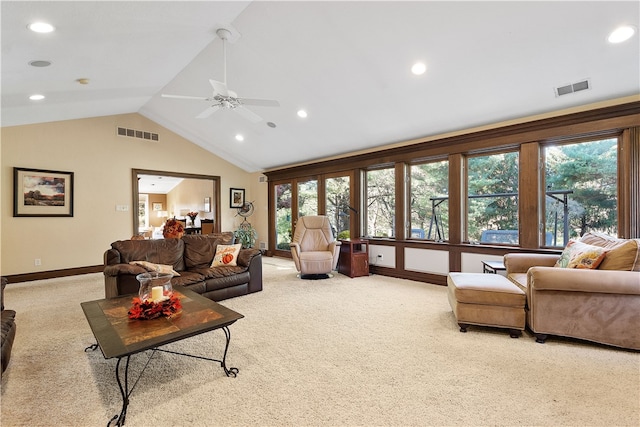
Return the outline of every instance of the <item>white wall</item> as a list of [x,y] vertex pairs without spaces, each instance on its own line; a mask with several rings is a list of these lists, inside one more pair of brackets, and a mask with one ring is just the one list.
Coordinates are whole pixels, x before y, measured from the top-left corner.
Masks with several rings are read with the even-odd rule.
[[[255,210],[253,215],[246,219],[255,227],[258,234],[258,238],[256,244],[256,248],[260,248],[260,243],[264,244],[265,249],[268,248],[269,237],[268,234],[268,189],[269,185],[266,179],[266,176],[261,173],[252,173],[250,177],[250,182],[248,188],[249,193],[252,196],[248,196],[247,200],[253,202]],[[237,216],[236,225],[242,222],[241,218]]]
[[445,250],[437,250],[414,248],[405,248],[405,270],[415,271],[420,272],[447,275],[449,272],[449,252]]
[[[120,115],[1,128],[1,223],[0,274],[8,275],[98,265],[103,263],[103,254],[113,241],[130,238],[133,234],[131,169],[134,168],[221,176],[221,230],[232,231],[241,221],[235,215],[237,210],[229,208],[229,187],[245,188],[247,200],[256,200],[265,206],[258,206],[250,221],[266,234],[266,184],[258,184],[256,174],[250,174],[147,119],[137,114]],[[13,167],[17,167],[75,172],[74,216],[57,218],[13,217]],[[158,133],[159,141],[117,136],[116,127],[121,127]],[[129,212],[116,211],[115,205],[128,205]],[[251,193],[262,189],[265,194],[259,196]],[[41,260],[42,266],[33,265],[36,258]]]
[[396,268],[395,257],[396,259],[395,252],[396,248],[394,246],[390,246],[376,245],[370,244],[368,249],[369,251],[369,263],[371,266],[375,266],[392,268]]
[[[483,266],[482,261],[503,261],[504,257],[497,255],[490,255],[474,253],[461,253],[461,268],[462,272],[475,273],[483,273]],[[504,272],[500,272],[500,273],[504,275]]]

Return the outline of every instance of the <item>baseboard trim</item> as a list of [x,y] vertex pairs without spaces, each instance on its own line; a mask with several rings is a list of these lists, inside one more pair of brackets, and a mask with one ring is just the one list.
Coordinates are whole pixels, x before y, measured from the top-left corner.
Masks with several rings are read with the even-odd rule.
[[398,270],[391,268],[376,266],[370,264],[369,269],[371,274],[375,274],[383,276],[405,279],[421,282],[443,286],[447,286],[447,275],[441,275],[437,274],[416,272],[405,270]]
[[9,283],[16,283],[55,278],[101,272],[103,271],[105,265],[95,265],[93,266],[79,267],[66,269],[54,270],[40,272],[9,275],[5,276]]

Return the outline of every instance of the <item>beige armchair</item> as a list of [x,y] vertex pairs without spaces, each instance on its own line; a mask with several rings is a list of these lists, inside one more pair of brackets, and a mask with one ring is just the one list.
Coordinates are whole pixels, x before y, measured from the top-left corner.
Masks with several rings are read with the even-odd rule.
[[524,290],[527,297],[527,325],[535,335],[538,342],[544,342],[549,335],[566,336],[640,351],[640,257],[639,240],[629,239],[618,239],[596,233],[587,233],[580,241],[589,245],[607,248],[608,252],[597,270],[554,267],[559,255],[524,253],[505,254],[504,260],[508,278]]
[[306,275],[318,275],[329,274],[336,268],[340,249],[341,242],[335,240],[331,228],[328,218],[325,216],[304,216],[298,220],[292,242],[290,244],[292,256],[296,267],[303,277]]

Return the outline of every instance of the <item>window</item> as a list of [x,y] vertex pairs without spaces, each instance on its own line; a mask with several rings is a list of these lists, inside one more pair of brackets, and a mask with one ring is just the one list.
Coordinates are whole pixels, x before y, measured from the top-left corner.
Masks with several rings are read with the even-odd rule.
[[545,197],[545,229],[547,246],[565,246],[569,239],[581,236],[590,230],[617,236],[617,155],[618,141],[616,137],[607,139],[545,147],[544,151],[546,192]]
[[449,165],[448,160],[428,163],[412,165],[410,169],[411,185],[410,189],[411,229],[410,238],[416,238],[434,240],[448,240],[449,222],[448,183],[448,175]]
[[469,157],[467,161],[467,240],[473,242],[517,245],[519,241],[518,232],[518,152],[510,152],[483,156]]
[[289,251],[292,238],[292,183],[276,184],[275,187],[275,215],[276,249],[279,250]]
[[342,176],[340,177],[328,178],[325,180],[326,208],[326,213],[333,228],[337,239],[345,239],[350,237],[350,215],[357,213],[351,210],[350,201],[350,176]]
[[386,168],[388,169],[371,170],[366,172],[366,192],[367,208],[366,217],[367,223],[366,225],[367,235],[371,237],[395,237],[395,168]]
[[318,181],[314,179],[312,180],[298,182],[297,190],[298,210],[298,217],[310,215],[318,215]]

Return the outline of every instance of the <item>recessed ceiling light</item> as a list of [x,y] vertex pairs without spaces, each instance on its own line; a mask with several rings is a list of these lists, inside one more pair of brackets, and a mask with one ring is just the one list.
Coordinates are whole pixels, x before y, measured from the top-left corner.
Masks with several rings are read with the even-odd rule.
[[417,63],[416,63],[412,66],[411,70],[414,75],[421,75],[425,73],[426,71],[426,64],[419,62]]
[[30,65],[34,67],[46,67],[51,65],[51,62],[46,60],[32,60],[34,61],[30,61],[29,64]]
[[55,29],[52,25],[44,22],[35,22],[28,25],[27,28],[31,30],[32,31],[39,33],[49,33],[54,31]]
[[272,128],[276,128],[276,124],[272,122],[268,122],[266,123],[267,125],[268,126]]
[[302,110],[298,110],[297,115],[301,118],[306,118],[308,115],[306,111],[301,109]]
[[45,96],[40,94],[34,94],[29,97],[30,100],[32,100],[36,101],[41,100],[45,98]]
[[245,140],[244,139],[243,135],[240,134],[236,134],[235,137],[236,140],[241,142]]
[[632,37],[635,33],[635,28],[631,26],[621,26],[615,30],[609,35],[608,40],[611,43],[620,43],[625,41]]

